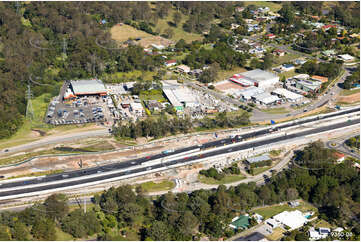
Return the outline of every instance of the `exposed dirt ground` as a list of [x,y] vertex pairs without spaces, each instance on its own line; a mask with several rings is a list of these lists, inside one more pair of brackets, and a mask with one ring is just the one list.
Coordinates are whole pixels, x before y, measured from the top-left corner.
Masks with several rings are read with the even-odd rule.
[[339,96],[337,100],[340,102],[346,103],[350,103],[359,102],[360,100],[360,93],[356,93],[348,96]]

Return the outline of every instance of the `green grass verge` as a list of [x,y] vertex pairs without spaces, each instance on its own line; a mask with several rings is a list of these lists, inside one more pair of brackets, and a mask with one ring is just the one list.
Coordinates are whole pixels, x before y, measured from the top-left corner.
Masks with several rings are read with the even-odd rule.
[[282,114],[290,112],[285,108],[281,107],[283,108],[274,108],[264,109],[260,109],[260,111],[272,114]]
[[340,94],[341,96],[345,96],[354,95],[352,94],[360,93],[360,89],[356,89],[350,90],[343,89],[344,90],[341,90]]
[[246,177],[243,175],[227,175],[223,178],[221,180],[217,180],[213,178],[206,177],[202,175],[198,175],[198,179],[201,183],[213,185],[218,185],[231,183],[239,181],[244,179]]
[[47,171],[35,172],[28,174],[24,174],[16,176],[13,176],[6,179],[12,179],[24,177],[39,176],[44,176],[49,175],[56,174],[64,172],[64,170],[51,170]]
[[166,180],[159,182],[153,182],[153,181],[142,183],[139,185],[142,187],[143,191],[148,192],[153,192],[169,190],[173,189],[175,186],[174,182]]
[[253,175],[257,175],[263,172],[272,168],[271,166],[267,166],[263,167],[253,168]]

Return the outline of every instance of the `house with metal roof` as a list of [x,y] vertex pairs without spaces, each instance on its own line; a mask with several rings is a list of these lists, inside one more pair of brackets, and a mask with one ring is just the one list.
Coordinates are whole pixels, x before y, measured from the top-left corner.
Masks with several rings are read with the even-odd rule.
[[250,220],[249,216],[243,215],[241,215],[241,216],[233,218],[231,224],[229,226],[234,229],[240,229],[238,228],[244,229],[248,228],[249,224],[249,218]]

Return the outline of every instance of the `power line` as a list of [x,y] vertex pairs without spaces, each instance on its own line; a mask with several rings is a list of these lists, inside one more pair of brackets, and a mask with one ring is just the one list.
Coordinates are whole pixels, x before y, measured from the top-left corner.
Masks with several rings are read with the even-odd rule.
[[32,99],[32,94],[29,82],[27,86],[28,87],[26,93],[27,104],[26,115],[26,119],[27,119],[31,121],[33,120],[34,116],[34,112],[31,99]]

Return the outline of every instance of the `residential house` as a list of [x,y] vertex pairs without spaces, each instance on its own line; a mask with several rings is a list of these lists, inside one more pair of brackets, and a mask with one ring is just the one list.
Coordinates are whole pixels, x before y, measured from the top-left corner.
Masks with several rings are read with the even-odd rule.
[[337,152],[335,152],[334,155],[337,160],[337,163],[341,163],[342,162],[345,160],[345,155],[341,153]]
[[309,236],[311,240],[316,240],[325,239],[331,232],[332,231],[328,228],[320,228],[316,229],[313,227],[312,226],[309,230]]
[[330,57],[336,55],[336,51],[333,49],[330,50],[322,51],[322,54],[325,56]]
[[325,31],[327,31],[332,28],[338,28],[336,27],[338,26],[329,24],[327,25],[322,26],[322,29]]
[[350,61],[354,60],[354,57],[348,54],[344,54],[342,55],[338,55],[338,59],[339,58],[344,61]]
[[190,71],[190,67],[186,65],[180,65],[176,67],[176,70],[181,73],[189,73]]
[[266,34],[266,38],[269,39],[274,39],[276,36],[274,34],[270,33],[271,34]]
[[291,64],[283,64],[282,66],[282,70],[285,71],[290,71],[295,69],[295,66]]
[[277,56],[281,56],[280,57],[285,55],[286,52],[282,50],[278,49],[277,49],[273,51],[273,54]]
[[174,66],[178,63],[177,62],[176,60],[169,60],[164,63],[166,67],[169,67]]

